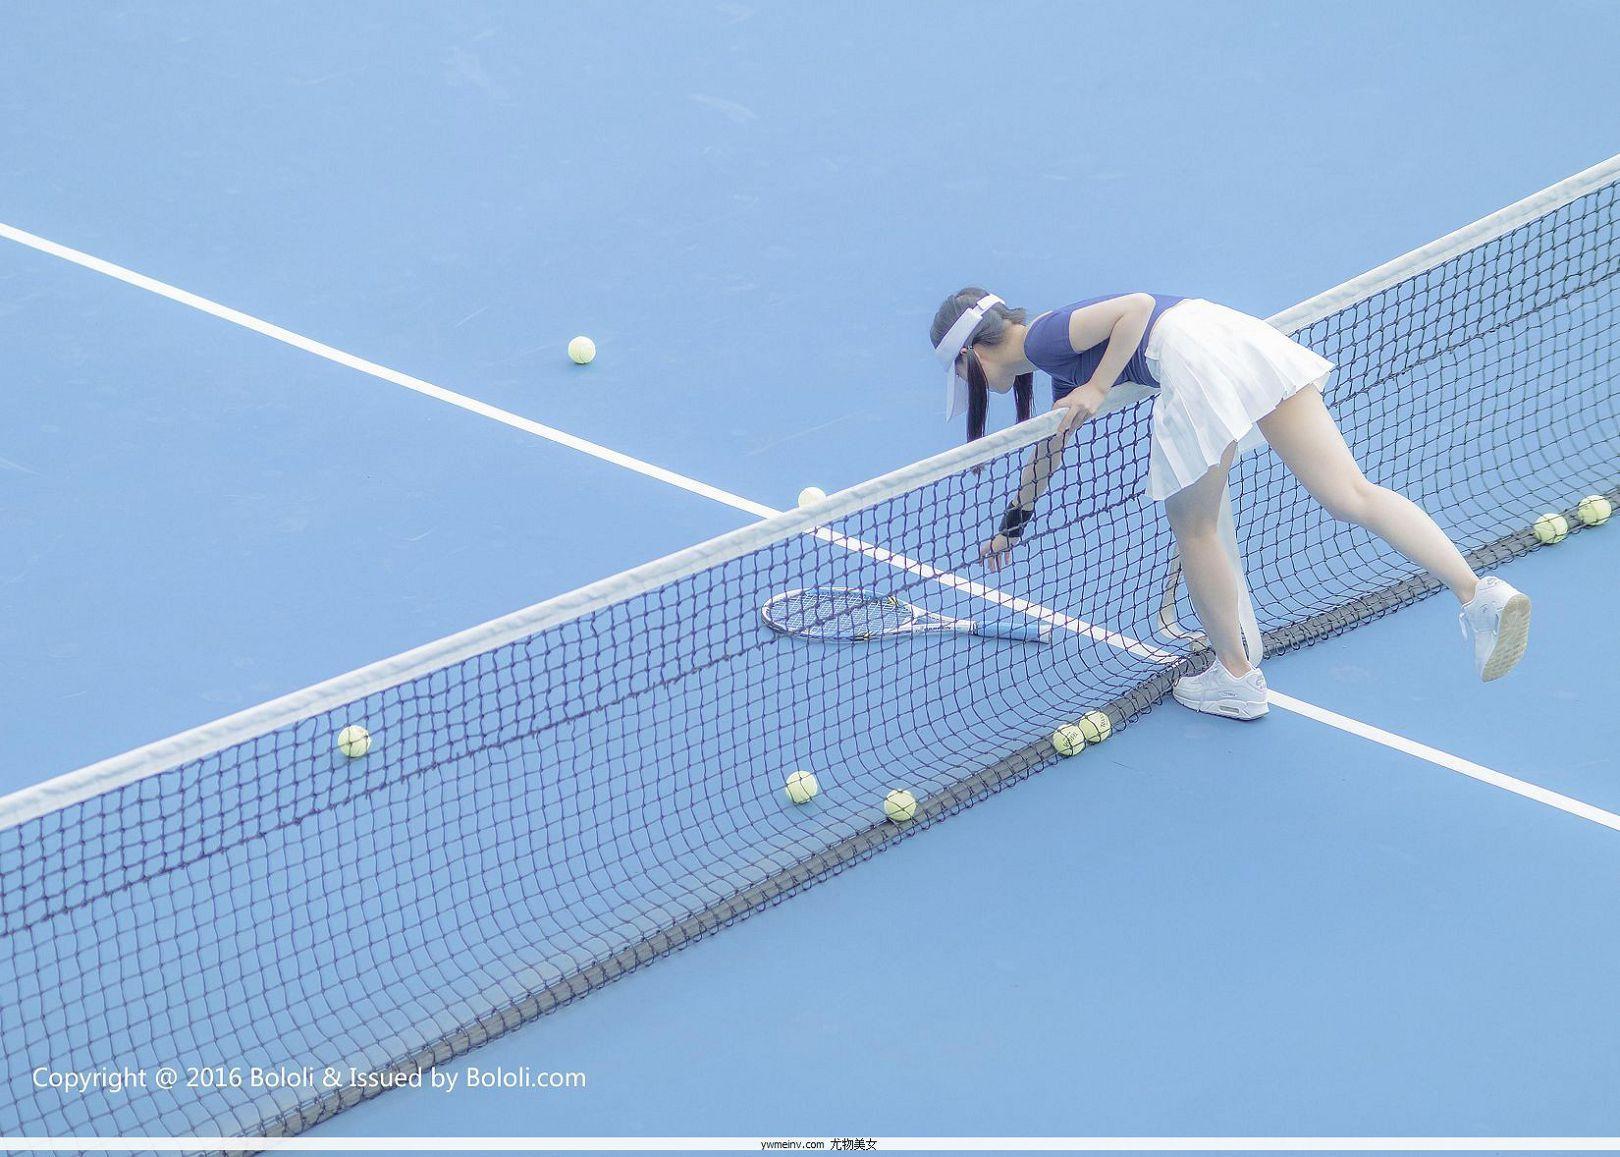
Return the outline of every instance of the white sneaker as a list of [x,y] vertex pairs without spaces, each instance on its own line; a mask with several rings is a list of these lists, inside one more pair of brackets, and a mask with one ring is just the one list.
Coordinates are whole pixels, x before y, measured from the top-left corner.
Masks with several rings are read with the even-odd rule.
[[1176,700],[1192,710],[1242,720],[1253,720],[1265,715],[1268,710],[1265,678],[1257,667],[1240,677],[1233,676],[1217,658],[1204,673],[1182,677],[1174,683],[1173,693]]
[[1475,598],[1464,606],[1459,618],[1464,640],[1473,639],[1477,672],[1483,681],[1491,681],[1506,675],[1521,659],[1527,647],[1531,608],[1531,600],[1500,578],[1490,577],[1480,580]]

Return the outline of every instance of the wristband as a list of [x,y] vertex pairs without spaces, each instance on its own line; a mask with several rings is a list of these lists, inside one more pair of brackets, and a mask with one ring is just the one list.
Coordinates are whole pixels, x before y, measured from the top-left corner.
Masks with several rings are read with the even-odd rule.
[[1001,522],[1000,533],[1011,541],[1015,542],[1019,540],[1033,517],[1034,510],[1015,505],[1008,508]]

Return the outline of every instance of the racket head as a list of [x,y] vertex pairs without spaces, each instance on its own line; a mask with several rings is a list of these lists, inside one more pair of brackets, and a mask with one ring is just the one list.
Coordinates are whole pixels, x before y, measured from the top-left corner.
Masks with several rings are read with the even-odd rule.
[[918,609],[894,597],[861,588],[821,587],[788,591],[772,596],[760,610],[766,626],[782,634],[799,638],[829,641],[861,641],[907,630],[918,620]]

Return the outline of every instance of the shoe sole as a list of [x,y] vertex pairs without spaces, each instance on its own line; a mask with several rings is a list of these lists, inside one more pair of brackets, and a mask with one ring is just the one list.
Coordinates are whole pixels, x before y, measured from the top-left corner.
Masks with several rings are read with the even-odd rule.
[[1178,692],[1173,690],[1173,696],[1177,702],[1188,708],[1197,712],[1242,721],[1252,721],[1260,718],[1268,712],[1269,704],[1265,702],[1258,704],[1234,700],[1219,700],[1206,703],[1202,703],[1185,698]]
[[1514,594],[1503,607],[1499,621],[1497,641],[1481,672],[1482,681],[1489,682],[1508,674],[1522,658],[1527,648],[1531,611],[1531,599],[1523,594]]

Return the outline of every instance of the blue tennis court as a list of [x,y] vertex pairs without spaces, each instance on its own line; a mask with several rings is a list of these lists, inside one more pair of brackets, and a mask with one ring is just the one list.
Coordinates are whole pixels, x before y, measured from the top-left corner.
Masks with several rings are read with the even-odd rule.
[[[890,1148],[1145,1146],[1150,1138],[1249,1140],[1472,1139],[1480,1150],[1617,1136],[1613,911],[1620,814],[1612,665],[1620,492],[1620,157],[1596,110],[1620,101],[1610,57],[1620,13],[1604,6],[1169,4],[1137,7],[483,5],[25,6],[0,47],[0,319],[12,420],[0,438],[0,1051],[0,1137],[145,1151],[117,1139],[309,1138],[336,1148],[473,1147],[732,1147],[869,1138]],[[1323,396],[1367,475],[1426,508],[1472,565],[1534,595],[1532,646],[1510,678],[1481,685],[1439,584],[1367,532],[1327,516],[1267,449],[1239,457],[1228,483],[1272,711],[1252,725],[1192,713],[1168,698],[1172,682],[1211,663],[1163,509],[1144,496],[1152,407],[1125,388],[1065,446],[1012,565],[988,570],[980,546],[1057,427],[1042,381],[1031,423],[992,396],[990,436],[969,445],[939,417],[938,368],[924,339],[940,298],[967,283],[1033,308],[1140,285],[1209,297],[1254,314],[1337,365]],[[780,636],[759,609],[789,589],[870,589],[936,614],[1041,631],[1040,642],[951,633],[853,644]],[[783,791],[795,771],[816,777],[809,800]]]

